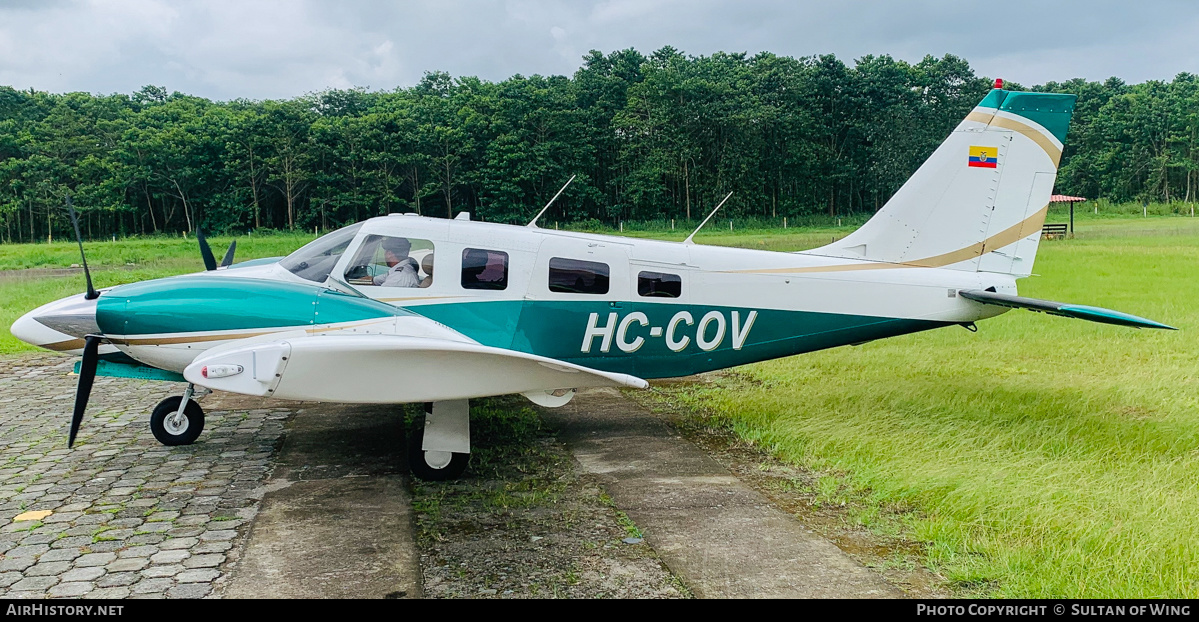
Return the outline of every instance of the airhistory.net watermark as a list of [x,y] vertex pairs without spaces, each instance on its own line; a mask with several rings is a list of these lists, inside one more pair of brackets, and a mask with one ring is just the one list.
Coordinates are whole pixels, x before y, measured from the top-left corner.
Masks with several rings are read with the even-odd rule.
[[118,616],[123,615],[124,605],[110,605],[106,606],[92,605],[75,605],[9,604],[5,611],[5,615],[20,616]]

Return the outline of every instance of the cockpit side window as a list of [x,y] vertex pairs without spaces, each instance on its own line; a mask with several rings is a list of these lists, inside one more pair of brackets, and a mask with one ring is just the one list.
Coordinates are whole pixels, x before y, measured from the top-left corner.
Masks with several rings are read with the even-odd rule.
[[280,261],[280,265],[301,278],[319,283],[323,283],[362,225],[356,224],[338,230],[321,237],[300,248]]
[[427,287],[432,285],[434,248],[432,242],[428,240],[393,236],[367,235],[345,272],[346,282],[352,285],[367,286],[373,285],[387,287]]

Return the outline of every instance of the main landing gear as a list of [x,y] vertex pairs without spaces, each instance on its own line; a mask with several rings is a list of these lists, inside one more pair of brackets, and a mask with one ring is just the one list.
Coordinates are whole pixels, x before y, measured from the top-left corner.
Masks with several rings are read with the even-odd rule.
[[[470,459],[469,400],[452,400],[425,404],[425,416],[408,438],[408,456],[410,471],[417,478],[428,481],[444,481],[458,478],[463,474]],[[195,399],[208,394],[209,390],[189,384],[181,396],[167,397],[155,407],[150,418],[151,430],[157,440],[167,446],[190,445],[200,436],[204,426],[204,412]]]
[[206,388],[203,394],[195,396],[195,386],[189,383],[182,396],[170,396],[158,404],[153,411],[150,418],[150,425],[152,433],[159,442],[167,446],[190,445],[197,439],[204,427],[204,414],[202,409],[192,396],[201,397],[209,392]]
[[408,460],[411,473],[417,478],[428,481],[443,481],[455,479],[462,475],[469,460],[470,445],[469,426],[469,400],[454,400],[425,404],[425,416],[408,438]]

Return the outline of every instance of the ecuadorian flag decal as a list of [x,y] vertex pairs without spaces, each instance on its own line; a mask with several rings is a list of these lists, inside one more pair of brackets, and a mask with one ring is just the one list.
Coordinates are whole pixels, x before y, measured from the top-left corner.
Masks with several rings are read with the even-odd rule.
[[968,166],[972,167],[993,168],[997,168],[997,157],[998,147],[970,146],[969,153]]

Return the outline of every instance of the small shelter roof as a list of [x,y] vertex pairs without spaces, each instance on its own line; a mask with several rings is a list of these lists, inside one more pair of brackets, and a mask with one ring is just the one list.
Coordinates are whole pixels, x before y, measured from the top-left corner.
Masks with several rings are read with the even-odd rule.
[[1071,196],[1068,195],[1052,194],[1050,201],[1054,203],[1073,203],[1086,201],[1087,199],[1083,197]]

